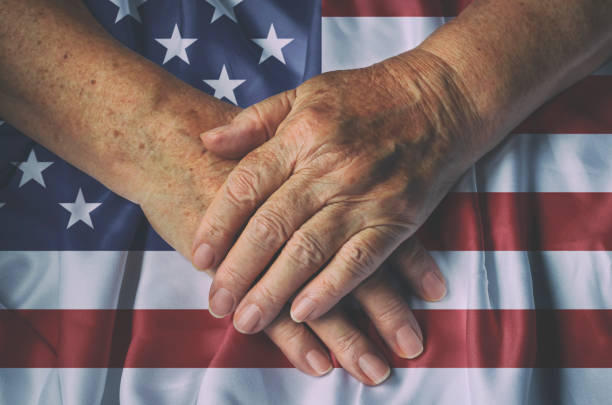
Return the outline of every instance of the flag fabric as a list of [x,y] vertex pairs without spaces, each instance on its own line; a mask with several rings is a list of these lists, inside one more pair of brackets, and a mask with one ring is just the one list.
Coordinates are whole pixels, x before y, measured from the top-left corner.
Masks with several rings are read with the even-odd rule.
[[[140,209],[0,121],[0,404],[381,404],[609,404],[612,387],[612,64],[607,64],[539,109],[494,150],[469,169],[418,234],[448,279],[449,295],[438,303],[426,303],[407,295],[425,332],[425,353],[416,360],[402,360],[385,351],[395,368],[389,380],[377,388],[363,386],[340,368],[321,378],[308,377],[295,369],[264,335],[244,336],[234,331],[228,320],[217,320],[207,313],[208,280],[154,233]],[[120,41],[202,91],[243,107],[298,84],[320,72],[366,66],[413,48],[437,28],[456,16],[469,2],[461,0],[336,0],[312,1],[270,0],[87,0],[87,5],[101,24]]]

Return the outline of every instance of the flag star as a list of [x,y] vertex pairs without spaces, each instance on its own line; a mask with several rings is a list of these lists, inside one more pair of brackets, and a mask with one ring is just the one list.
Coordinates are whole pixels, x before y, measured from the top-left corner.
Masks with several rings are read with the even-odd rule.
[[141,18],[138,9],[141,5],[148,0],[108,0],[110,1],[119,8],[116,18],[115,23],[117,23],[128,15],[132,17],[139,22],[141,22]]
[[160,38],[155,40],[166,48],[166,52],[163,64],[167,63],[171,59],[176,56],[178,57],[188,64],[190,64],[186,51],[186,48],[193,44],[198,39],[194,38],[182,38],[178,28],[178,24],[175,24],[173,32],[171,38],[166,39]]
[[34,150],[32,149],[26,161],[18,162],[12,162],[12,164],[19,168],[22,172],[22,175],[19,186],[20,188],[31,180],[33,180],[37,182],[41,185],[46,188],[42,173],[46,169],[54,162],[39,162],[36,157]]
[[281,49],[290,43],[295,39],[291,38],[278,38],[273,24],[271,24],[268,34],[267,38],[254,38],[251,40],[263,49],[259,64],[263,63],[267,59],[272,56],[274,57],[284,64],[286,64],[283,53]]
[[236,15],[235,17],[234,7],[241,3],[244,0],[205,0],[215,8],[212,18],[210,23],[216,22],[215,21],[225,15],[234,22],[237,22]]
[[246,80],[233,80],[229,78],[225,65],[223,65],[220,75],[219,79],[215,80],[203,80],[206,84],[215,89],[214,97],[221,99],[224,97],[236,105],[237,105],[237,101],[234,93],[234,89],[241,85]]
[[80,221],[84,222],[87,225],[92,229],[94,228],[90,215],[90,213],[99,207],[102,203],[87,203],[84,198],[81,188],[79,188],[78,193],[76,199],[74,203],[59,203],[63,208],[70,212],[70,217],[66,229],[68,229],[75,224]]

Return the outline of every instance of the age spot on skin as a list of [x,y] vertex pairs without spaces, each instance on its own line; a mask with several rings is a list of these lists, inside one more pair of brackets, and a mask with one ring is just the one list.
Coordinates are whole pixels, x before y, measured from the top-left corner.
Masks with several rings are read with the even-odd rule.
[[113,136],[116,138],[120,137],[121,135],[122,137],[122,133],[120,131],[116,130],[113,131]]
[[96,80],[92,79],[90,82],[91,85],[95,85],[96,84]]
[[64,59],[68,59],[69,55],[68,53],[65,53],[63,57]]
[[145,148],[145,144],[144,143],[140,143],[139,145],[139,149],[142,150]]

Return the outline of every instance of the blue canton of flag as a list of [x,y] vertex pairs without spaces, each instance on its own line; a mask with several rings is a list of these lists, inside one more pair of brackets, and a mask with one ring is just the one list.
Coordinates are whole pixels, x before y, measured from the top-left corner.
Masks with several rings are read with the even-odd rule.
[[[321,71],[321,1],[296,0],[86,0],[86,4],[99,22],[119,41],[191,85],[224,101],[246,107],[272,95],[294,87]],[[165,250],[171,249],[152,229],[138,207],[111,192],[99,183],[0,120],[0,245],[2,250]]]

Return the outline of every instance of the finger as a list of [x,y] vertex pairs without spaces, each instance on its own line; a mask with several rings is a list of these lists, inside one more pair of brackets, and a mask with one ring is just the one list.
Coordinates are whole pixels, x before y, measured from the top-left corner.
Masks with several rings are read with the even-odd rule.
[[[278,250],[304,221],[325,203],[321,197],[325,194],[324,187],[317,180],[303,173],[296,173],[275,192],[255,213],[219,267],[210,290],[210,311],[216,316],[221,317],[233,312],[235,306],[253,284],[258,276],[267,266]],[[275,298],[281,295],[275,295],[266,297],[277,304],[274,313],[266,318],[265,324],[261,324],[256,330],[250,330],[245,333],[253,333],[262,329],[280,312],[288,297],[281,302],[275,302]],[[290,290],[290,296],[296,290]]]
[[268,336],[281,350],[292,364],[301,371],[313,376],[321,376],[327,373],[333,369],[332,363],[327,351],[305,324],[298,324],[292,321],[286,311],[274,321],[266,330]]
[[292,165],[290,163],[291,159],[285,147],[284,154],[278,152],[280,142],[268,142],[247,155],[232,171],[206,211],[195,237],[192,253],[192,263],[198,269],[203,270],[216,267],[227,252],[240,230],[258,206],[289,177]]
[[345,370],[362,382],[368,385],[378,385],[389,377],[391,370],[387,362],[374,345],[347,317],[340,309],[335,308],[324,316],[307,324],[336,357]]
[[447,292],[445,278],[431,255],[427,252],[421,243],[414,236],[400,245],[392,255],[389,261],[390,265],[395,271],[400,273],[408,282],[413,291],[420,297],[428,301],[438,301],[444,298]]
[[[300,227],[291,237],[281,252],[262,278],[250,290],[238,305],[234,318],[234,322],[236,329],[243,333],[256,333],[274,319],[294,293],[314,274],[324,265],[345,242],[353,234],[361,228],[360,219],[355,212],[347,211],[344,206],[332,205],[324,208]],[[227,278],[223,280],[226,288],[230,288],[231,278]],[[216,281],[221,276],[219,271]],[[244,261],[249,260],[246,255]],[[250,285],[243,290],[248,289]]]
[[291,310],[291,317],[298,322],[315,319],[325,313],[332,307],[337,304],[340,299],[349,293],[376,270],[401,242],[402,231],[389,226],[366,228],[355,235],[341,247],[328,265],[306,286],[302,289],[293,302]]
[[233,159],[241,158],[252,150],[261,145],[273,136],[281,122],[285,119],[291,110],[295,95],[295,89],[271,97],[246,109],[236,116],[230,124],[207,131],[200,135],[202,141],[207,149],[224,158]]
[[355,290],[353,295],[360,304],[382,337],[391,349],[399,356],[403,358],[413,359],[421,354],[423,350],[423,335],[414,316],[405,300],[387,280],[383,269],[380,269]]

